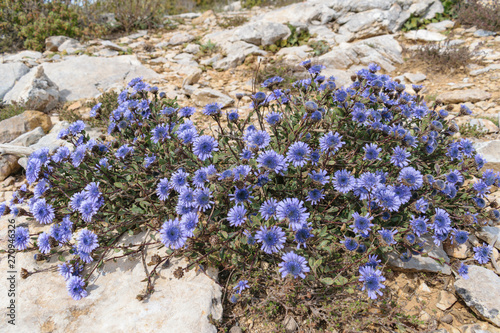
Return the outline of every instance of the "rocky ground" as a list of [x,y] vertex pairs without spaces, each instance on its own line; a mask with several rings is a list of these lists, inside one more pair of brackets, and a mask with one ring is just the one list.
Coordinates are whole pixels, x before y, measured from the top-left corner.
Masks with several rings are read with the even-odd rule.
[[[89,110],[87,101],[109,90],[120,91],[130,79],[140,76],[184,105],[202,106],[216,101],[229,108],[235,106],[235,93],[252,93],[252,78],[258,65],[262,68],[272,62],[292,67],[304,59],[311,59],[326,66],[325,75],[335,75],[339,86],[349,84],[351,74],[372,62],[378,63],[384,72],[397,77],[408,86],[422,83],[429,102],[439,100],[454,107],[455,113],[463,102],[474,111],[474,115],[461,121],[483,131],[474,138],[477,150],[487,158],[489,167],[500,171],[500,143],[498,123],[500,115],[500,64],[500,35],[478,29],[458,27],[450,21],[430,25],[424,30],[401,33],[400,28],[409,16],[432,17],[443,8],[438,0],[421,1],[405,0],[350,1],[348,5],[341,1],[310,0],[281,8],[257,8],[242,10],[236,2],[224,12],[189,13],[167,18],[177,26],[173,30],[142,31],[112,40],[94,40],[83,44],[66,37],[56,36],[48,38],[45,53],[30,51],[0,55],[0,96],[7,103],[23,101],[30,110],[0,123],[0,202],[11,200],[13,192],[25,182],[22,169],[26,164],[26,156],[39,147],[48,146],[54,148],[63,142],[56,137],[60,129],[68,125],[58,116],[63,108],[85,118]],[[163,318],[162,304],[169,304],[170,327],[180,327],[175,332],[215,332],[216,328],[208,322],[207,313],[214,319],[221,319],[221,287],[201,272],[182,278],[175,289],[189,292],[155,294],[145,307],[136,301],[126,313],[118,304],[127,304],[125,297],[134,298],[135,289],[109,293],[109,286],[126,276],[126,285],[134,286],[137,268],[122,266],[114,267],[110,278],[102,276],[91,296],[76,305],[63,293],[45,301],[37,291],[41,283],[64,289],[55,272],[19,282],[20,288],[31,292],[19,295],[26,327],[32,331],[78,331],[91,320],[98,323],[115,312],[122,314],[108,324],[110,330],[130,329],[144,322],[147,331],[155,331],[155,322]],[[409,263],[403,263],[396,258],[389,261],[392,270],[387,273],[389,293],[404,312],[415,316],[421,331],[458,333],[500,332],[500,282],[498,266],[471,267],[469,281],[455,277],[450,268],[431,259],[414,257]],[[411,58],[411,50],[428,43],[444,41],[474,50],[476,59],[483,59],[480,65],[472,64],[453,72],[437,72],[430,66]],[[428,245],[428,249],[450,261],[472,257],[471,247],[481,240],[493,244],[500,233],[500,227],[491,225],[485,227],[458,249],[446,243],[444,248]],[[329,51],[315,58],[315,49],[308,45],[285,47],[271,52],[269,46],[291,34],[290,26],[311,33],[311,41],[324,41]],[[264,322],[244,320],[239,323],[253,332],[271,331]],[[187,307],[181,311],[171,304],[184,301],[191,290],[196,294],[196,308]],[[41,263],[33,263],[32,257],[19,254],[19,261],[27,266],[46,267]],[[0,239],[6,240],[7,218],[0,219]],[[138,311],[144,320],[133,324],[128,316]],[[287,330],[305,330],[302,321]],[[494,261],[498,262],[499,241],[495,244]],[[98,136],[102,131],[93,128],[91,135]],[[171,280],[167,269],[164,283]],[[491,195],[500,199],[500,191]],[[246,97],[241,101],[248,104],[250,98]],[[2,253],[0,265],[6,260]]]

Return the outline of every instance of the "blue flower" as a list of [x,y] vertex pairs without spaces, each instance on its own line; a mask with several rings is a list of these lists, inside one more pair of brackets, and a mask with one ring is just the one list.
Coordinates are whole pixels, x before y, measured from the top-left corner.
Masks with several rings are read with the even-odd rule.
[[367,291],[368,295],[371,299],[376,299],[377,295],[383,295],[380,289],[386,288],[382,283],[386,279],[382,276],[382,272],[379,270],[377,270],[371,266],[362,266],[359,270],[360,276],[359,281],[364,283],[362,289]]
[[276,199],[272,198],[267,200],[261,205],[259,211],[261,215],[265,220],[269,220],[270,218],[275,216],[277,211],[278,202]]
[[364,152],[365,150],[365,155],[363,158],[363,160],[380,160],[379,154],[382,150],[381,148],[377,148],[379,147],[375,144],[373,143],[369,144],[366,144],[363,148]]
[[491,257],[493,247],[491,245],[483,244],[482,246],[474,247],[473,249],[475,253],[473,258],[481,264],[487,264],[490,259],[490,255]]
[[238,165],[240,166],[236,166],[232,171],[234,176],[234,181],[242,180],[246,178],[250,172],[252,170],[250,166],[246,165]]
[[208,189],[206,188],[197,188],[195,191],[195,207],[199,210],[204,211],[207,209],[211,208],[211,207],[214,202],[210,200],[212,192]]
[[193,147],[193,152],[199,159],[203,161],[207,159],[212,157],[212,152],[220,150],[216,147],[218,147],[218,142],[212,137],[207,135],[203,135],[198,137],[194,140]]
[[311,150],[307,144],[299,141],[291,145],[288,151],[286,159],[290,162],[296,167],[302,167],[306,164],[309,157],[308,155],[310,154]]
[[410,225],[414,233],[419,237],[423,236],[422,235],[427,233],[427,227],[428,219],[424,217],[419,217],[415,218],[412,214],[410,222]]
[[227,117],[229,122],[237,122],[238,118],[239,120],[239,115],[237,111],[238,110],[232,110],[231,112],[227,113]]
[[407,152],[405,148],[400,148],[402,147],[398,146],[394,148],[393,149],[393,154],[391,157],[390,162],[394,165],[401,168],[406,166],[409,164],[409,160],[407,159],[412,155],[408,152]]
[[435,233],[442,234],[448,233],[452,230],[451,225],[450,227],[451,221],[449,215],[446,211],[440,208],[436,208],[435,210],[435,214],[433,218],[434,221],[433,226]]
[[78,209],[82,216],[82,218],[86,223],[90,222],[93,216],[97,213],[98,209],[99,208],[97,199],[93,198],[89,198],[91,199],[85,199],[85,200],[81,202],[79,209]]
[[333,185],[336,191],[340,192],[345,194],[354,189],[354,187],[356,184],[356,179],[352,176],[350,172],[344,169],[345,170],[339,170],[334,173],[333,181]]
[[235,187],[235,193],[229,195],[231,201],[235,201],[237,205],[238,204],[242,204],[248,201],[249,203],[252,198],[254,197],[250,195],[250,192],[247,187],[239,188]]
[[150,168],[148,167],[152,165],[151,164],[155,162],[156,158],[156,156],[154,155],[150,156],[146,156],[144,159],[144,167],[146,168]]
[[485,158],[480,154],[476,154],[474,157],[477,169],[480,170],[484,165],[487,162]]
[[99,246],[98,241],[98,237],[91,231],[87,229],[82,229],[79,233],[77,237],[78,242],[78,246],[77,247],[78,251],[84,252],[89,254],[95,249]]
[[48,234],[44,232],[41,234],[40,234],[37,240],[38,245],[40,252],[44,254],[48,254],[50,253],[51,247],[49,240],[49,234]]
[[352,215],[354,221],[353,225],[350,226],[356,234],[357,233],[363,235],[367,235],[371,229],[371,225],[372,227],[374,225],[370,222],[374,219],[368,213],[364,216],[361,216],[359,213],[355,212]]
[[153,129],[151,130],[152,140],[155,143],[163,142],[165,139],[169,139],[171,138],[169,134],[169,126],[164,123],[163,123],[159,125],[158,125]]
[[228,215],[228,220],[230,225],[233,226],[239,226],[246,222],[246,215],[247,211],[244,207],[240,205],[235,205],[237,206],[232,207],[229,212]]
[[477,180],[473,185],[473,187],[477,194],[477,196],[482,198],[483,197],[488,193],[490,193],[489,186],[482,180]]
[[198,215],[199,214],[195,212],[192,212],[182,215],[181,219],[181,223],[183,226],[186,232],[186,237],[190,237],[194,236],[193,232],[196,227],[197,227],[199,220]]
[[306,201],[310,201],[312,205],[314,205],[318,204],[320,200],[321,200],[326,196],[323,194],[323,190],[314,189],[309,191],[307,197]]
[[18,227],[15,229],[14,240],[13,245],[14,245],[16,249],[20,251],[25,250],[28,246],[30,242],[29,232],[27,228],[22,227]]
[[47,204],[45,199],[38,199],[34,204],[31,210],[33,214],[33,216],[39,223],[43,224],[47,224],[52,222],[55,216],[54,212],[54,208],[49,204]]
[[175,172],[173,173],[171,178],[170,185],[176,192],[180,193],[183,188],[187,186],[188,186],[187,177],[190,175],[183,170],[185,169],[180,168]]
[[398,211],[401,204],[399,197],[396,195],[392,187],[386,187],[380,186],[375,192],[375,200],[381,207],[390,211]]
[[228,179],[233,177],[233,171],[231,170],[227,170],[223,171],[223,172],[219,174],[219,176],[218,180],[223,180]]
[[252,131],[247,138],[248,145],[252,148],[257,148],[262,149],[268,146],[270,142],[270,135],[265,131]]
[[423,184],[423,177],[421,173],[413,168],[414,167],[405,167],[400,171],[398,179],[400,181],[405,185],[409,187],[412,190],[416,190],[420,188]]
[[247,238],[247,244],[250,245],[254,245],[256,242],[255,237],[247,230],[246,229],[243,233]]
[[459,244],[463,244],[468,241],[469,234],[467,231],[459,230],[455,230],[457,229],[453,230],[453,237],[452,242],[453,244],[453,239]]
[[180,132],[178,131],[176,132],[179,139],[182,140],[183,144],[189,144],[193,142],[198,136],[198,133],[196,129],[187,129],[185,130]]
[[378,259],[377,255],[370,255],[369,254],[368,259],[367,263],[363,266],[369,266],[375,269],[376,267],[380,265],[381,261],[382,260]]
[[102,105],[102,103],[97,103],[97,104],[93,106],[90,112],[89,116],[92,117],[92,118],[97,116],[97,113],[100,109]]
[[284,80],[284,79],[278,76],[275,76],[265,80],[261,85],[262,87],[267,88],[271,87],[274,85],[278,84]]
[[461,262],[459,269],[458,268],[458,273],[461,277],[465,279],[469,279],[468,272],[468,266],[462,263]]
[[221,109],[223,105],[218,103],[210,103],[205,106],[202,111],[204,115],[213,116],[220,114],[221,110]]
[[242,291],[249,288],[249,285],[247,280],[240,280],[238,283],[233,289],[237,289],[237,293],[240,294],[241,294]]
[[243,149],[240,155],[240,158],[243,160],[248,160],[252,158],[253,158],[253,154],[252,151],[251,151],[247,149]]
[[319,139],[319,143],[321,151],[330,155],[334,155],[345,143],[346,142],[341,141],[342,137],[339,133],[328,132]]
[[185,229],[181,223],[178,219],[169,220],[165,221],[161,228],[160,232],[161,238],[162,243],[167,247],[171,249],[177,249],[183,247],[187,239],[187,233]]
[[403,185],[399,185],[394,188],[394,192],[398,197],[402,205],[407,203],[410,199],[412,195],[411,192],[411,191],[408,186]]
[[323,185],[323,186],[329,182],[329,177],[326,170],[320,169],[318,172],[314,170],[311,171],[311,173],[309,173],[309,176],[313,182]]
[[168,179],[169,178],[165,178],[161,179],[156,189],[156,193],[161,201],[165,201],[168,197],[170,189],[171,189],[171,184]]
[[51,226],[51,228],[50,233],[53,238],[60,243],[65,243],[69,241],[71,239],[72,235],[72,229],[73,223],[69,220],[69,216],[67,216],[63,218],[63,222],[60,224],[55,224]]
[[298,230],[303,224],[307,222],[310,214],[306,212],[306,208],[302,206],[305,204],[297,198],[286,198],[278,203],[276,210],[276,215],[280,221],[284,220],[288,221],[292,230]]
[[458,170],[455,169],[448,174],[446,175],[446,179],[449,183],[454,184],[463,182],[463,178]]
[[192,116],[196,111],[197,110],[193,107],[184,107],[180,109],[178,113],[180,117],[183,117],[188,118]]
[[278,112],[270,112],[265,118],[265,119],[268,123],[270,126],[274,126],[278,125],[281,121],[282,117],[282,114]]
[[58,270],[60,275],[66,280],[67,280],[73,276],[74,276],[74,266],[68,263],[65,263],[63,264],[58,265]]
[[128,154],[132,154],[134,150],[133,148],[128,146],[128,144],[125,144],[118,148],[118,149],[115,155],[117,158],[122,159],[128,155]]
[[313,237],[312,232],[311,234],[312,228],[310,227],[306,224],[305,223],[302,227],[295,232],[295,241],[298,243],[297,248],[300,248],[301,245],[305,246],[304,247],[305,249],[307,239]]
[[474,151],[473,142],[468,139],[463,139],[459,142],[460,148],[461,148],[464,155],[471,158]]
[[322,70],[326,68],[324,65],[312,65],[308,70],[309,73],[314,75],[315,74],[319,74]]
[[190,188],[186,186],[187,187],[182,188],[180,193],[178,199],[179,204],[184,206],[193,207],[195,206],[194,195],[194,191]]
[[287,171],[287,167],[285,162],[285,158],[282,155],[278,154],[273,150],[267,150],[260,153],[257,159],[259,166],[268,170],[272,170],[278,174],[282,174],[282,173]]
[[87,291],[83,288],[85,287],[85,283],[83,279],[81,277],[77,276],[72,276],[67,280],[67,284],[66,286],[70,296],[75,300],[79,300],[85,297],[87,297]]
[[382,239],[387,245],[391,245],[396,244],[396,241],[394,240],[394,236],[397,232],[397,230],[394,230],[382,229],[378,231]]
[[417,212],[424,213],[426,212],[429,206],[428,202],[425,199],[421,198],[415,202],[414,207]]
[[52,156],[52,160],[57,163],[58,163],[69,157],[71,153],[68,147],[64,146],[62,146],[57,149],[56,153]]
[[256,232],[255,238],[257,242],[261,243],[261,249],[266,253],[270,254],[278,252],[283,248],[286,240],[285,234],[280,227],[274,226],[270,227],[269,229],[265,226],[261,226],[260,230]]
[[296,278],[298,277],[305,278],[305,274],[311,270],[307,265],[307,260],[303,257],[291,251],[282,256],[283,263],[282,261],[279,265],[280,268],[279,271],[282,274],[282,278],[284,278],[289,274]]
[[342,243],[348,251],[354,251],[358,248],[359,244],[357,243],[355,239],[348,237],[344,237],[346,238],[342,241],[340,241],[341,245]]
[[378,175],[370,172],[366,172],[362,174],[361,174],[356,184],[359,188],[361,186],[368,190],[372,190],[376,188],[377,188],[380,183],[381,177]]
[[69,125],[68,129],[71,134],[76,135],[83,131],[85,127],[85,123],[81,120],[77,120],[77,121]]

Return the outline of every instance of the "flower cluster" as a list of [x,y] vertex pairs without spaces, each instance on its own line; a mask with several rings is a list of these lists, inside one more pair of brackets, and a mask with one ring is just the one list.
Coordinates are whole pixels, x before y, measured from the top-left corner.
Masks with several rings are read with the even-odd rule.
[[[447,110],[428,106],[418,93],[422,87],[414,87],[416,94],[407,93],[405,86],[386,75],[376,74],[380,67],[373,64],[353,75],[351,85],[338,88],[334,78],[321,76],[323,66],[302,62],[310,78],[295,82],[293,90],[281,89],[282,77],[270,78],[261,85],[265,90],[252,94],[252,110],[245,116],[241,109],[223,113],[221,103],[207,104],[200,112],[218,129],[209,133],[190,119],[197,109],[187,106],[181,107],[139,79],[134,79],[118,98],[119,106],[110,114],[108,133],[114,140],[104,141],[89,139],[82,121],[75,122],[58,136],[72,144],[72,148],[62,147],[53,152],[43,148],[30,156],[26,171],[27,181],[34,189],[17,191],[12,201],[0,204],[0,214],[22,212],[16,205],[27,204],[27,214],[41,224],[51,224],[50,231],[38,234],[34,243],[44,255],[67,253],[71,255],[59,268],[73,299],[87,296],[85,288],[91,273],[117,250],[124,256],[142,251],[144,243],[164,246],[154,258],[152,274],[173,255],[191,258],[193,264],[237,268],[234,301],[251,286],[255,271],[263,266],[268,277],[292,278],[305,284],[317,278],[326,285],[342,285],[348,274],[356,274],[371,299],[377,298],[385,286],[380,264],[388,252],[398,252],[404,262],[422,253],[422,238],[429,237],[438,245],[444,242],[466,243],[470,230],[488,220],[499,221],[500,214],[486,196],[500,181],[500,175],[490,170],[481,171],[485,161],[474,149],[469,139],[453,139],[458,128]],[[19,251],[32,246],[28,228],[18,227],[15,234],[15,244]],[[488,262],[492,251],[489,245],[474,248],[476,260],[482,265]],[[126,234],[140,234],[148,238],[136,244],[118,245]],[[353,271],[348,271],[341,258],[356,258],[360,265]],[[467,266],[462,265],[456,270],[467,278]],[[474,177],[475,181],[467,186],[465,181]]]

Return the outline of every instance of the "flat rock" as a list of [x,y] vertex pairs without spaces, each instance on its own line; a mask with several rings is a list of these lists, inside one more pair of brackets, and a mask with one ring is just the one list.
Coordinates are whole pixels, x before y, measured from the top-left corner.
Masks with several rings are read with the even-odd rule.
[[184,32],[180,32],[178,33],[177,33],[170,38],[168,42],[169,45],[178,45],[190,42],[196,38],[192,35]]
[[117,44],[107,40],[103,40],[102,42],[101,40],[101,46],[107,49],[116,51],[121,52],[126,52],[127,50],[127,49],[118,45]]
[[[159,275],[154,284],[155,291],[146,301],[140,302],[135,297],[143,293],[146,285],[144,268],[139,257],[131,259],[127,257],[108,262],[103,268],[99,268],[93,275],[87,288],[88,296],[78,301],[73,300],[67,293],[65,280],[56,272],[47,272],[32,275],[26,279],[17,278],[17,305],[20,310],[17,314],[15,328],[8,328],[4,325],[3,332],[127,332],[133,331],[137,332],[216,333],[217,329],[209,322],[209,315],[215,320],[222,319],[221,288],[214,280],[199,270],[193,269],[185,273],[181,279],[177,279],[172,275],[178,266],[186,267],[186,260],[172,260],[170,265],[159,269]],[[16,264],[19,270],[23,267],[31,271],[36,268],[43,269],[59,263],[55,257],[49,263],[33,261],[33,252],[16,253]],[[4,216],[1,221],[3,226],[0,232],[0,239],[6,242],[7,221]],[[7,295],[7,279],[3,278],[0,283],[0,292]],[[153,254],[158,253],[164,254],[165,250],[148,250],[147,263]],[[0,254],[0,262],[6,263],[7,254]],[[35,230],[32,225],[29,230]]]
[[500,277],[496,275],[493,271],[487,269],[479,266],[469,266],[468,273],[469,279],[458,278],[455,282],[454,285],[456,292],[465,302],[469,308],[475,312],[478,316],[500,328]]
[[60,52],[64,52],[67,54],[73,54],[84,49],[84,46],[77,41],[76,39],[70,38],[65,41],[58,47],[58,51]]
[[11,141],[15,139],[19,136],[36,128],[41,126],[46,133],[52,128],[52,123],[49,116],[41,112],[37,111],[28,110],[19,115],[6,119],[0,122],[0,143],[6,143]]
[[41,58],[42,58],[42,53],[37,51],[28,50],[24,50],[15,54],[6,56],[4,59],[7,62],[18,62],[30,60],[37,60]]
[[484,226],[486,227],[482,227],[480,231],[476,232],[476,236],[489,244],[496,238],[496,242],[494,246],[498,249],[500,250],[500,227],[496,226],[498,227]]
[[486,67],[475,70],[470,71],[469,74],[469,75],[473,76],[477,76],[488,72],[496,70],[500,70],[500,64],[491,64],[493,65],[486,66]]
[[8,143],[11,145],[15,145],[20,146],[27,147],[36,143],[41,138],[46,134],[42,128],[43,127],[38,127],[34,129],[17,137],[17,138],[10,142]]
[[291,33],[290,29],[285,25],[280,23],[272,22],[260,21],[256,22],[248,23],[242,26],[235,29],[233,35],[234,41],[239,40],[252,44],[265,46],[273,44],[278,41],[287,38]]
[[438,32],[425,30],[414,30],[408,32],[404,34],[405,38],[412,40],[422,41],[427,42],[438,42],[442,41],[446,39],[446,36],[443,35]]
[[491,140],[493,141],[478,142],[474,143],[474,147],[478,153],[482,155],[487,161],[486,168],[492,168],[496,170],[496,171],[500,171],[500,140]]
[[265,55],[268,53],[266,51],[262,50],[257,46],[243,41],[238,41],[234,42],[228,42],[221,45],[222,50],[227,56],[221,59],[219,59],[213,62],[212,65],[214,69],[219,69],[226,70],[230,68],[233,68],[242,64],[248,55]]
[[465,90],[457,91],[446,92],[438,95],[437,99],[441,100],[444,104],[454,104],[470,102],[473,103],[481,101],[490,99],[492,95],[488,92],[477,88],[475,89],[469,89]]
[[[441,273],[448,275],[451,275],[451,268],[446,264],[442,265],[440,262],[429,257],[425,257],[418,255],[413,255],[411,259],[407,262],[403,262],[396,253],[389,253],[388,258],[388,265],[404,270],[415,271],[423,271]],[[433,242],[432,237],[427,236],[419,238],[418,242],[423,241],[424,242],[423,246],[424,252],[429,254],[431,256],[444,259],[446,263],[449,263],[449,258],[441,246],[436,246]]]
[[4,100],[8,103],[24,103],[26,107],[34,110],[46,112],[50,111],[58,105],[60,95],[58,86],[45,74],[43,66],[40,65],[32,69],[18,81],[10,91],[4,96]]
[[425,80],[426,80],[426,75],[422,73],[405,73],[404,76],[406,78],[412,83],[415,84],[419,83]]
[[18,157],[14,155],[6,154],[8,155],[1,155],[0,158],[0,181],[2,181],[8,177],[12,174],[18,171],[21,167],[18,163]]
[[482,29],[478,29],[478,30],[474,32],[474,36],[477,37],[486,37],[495,36],[496,34],[496,32],[484,30]]
[[301,46],[289,47],[281,48],[276,54],[277,57],[281,57],[285,60],[292,62],[296,62],[297,63],[309,57],[310,57],[310,52],[312,52],[313,51],[311,47],[307,45],[303,45]]
[[444,249],[448,256],[460,259],[464,259],[468,258],[470,244],[467,242],[463,244],[459,244],[455,241],[454,244],[450,244],[452,243],[448,241],[444,243]]
[[8,91],[12,89],[17,80],[18,80],[27,73],[29,72],[29,68],[22,63],[5,63],[0,65],[0,99],[2,99]]
[[469,123],[471,126],[475,126],[484,132],[489,133],[495,133],[499,131],[499,129],[491,120],[480,118],[474,118],[476,119],[471,119]]
[[210,88],[201,88],[203,89],[198,89],[194,91],[191,97],[193,98],[194,102],[197,106],[203,107],[210,103],[219,103],[223,105],[223,107],[231,106],[234,102],[234,99],[224,94],[217,90]]
[[46,51],[57,52],[60,45],[61,46],[66,41],[71,39],[70,37],[64,36],[50,36],[45,39],[45,49]]
[[444,311],[450,308],[457,300],[457,298],[451,293],[447,291],[443,290],[442,289],[439,293],[438,300],[436,307]]
[[426,27],[426,29],[430,31],[441,32],[445,31],[454,27],[455,23],[453,21],[449,20],[444,20],[444,21],[433,23],[428,24]]
[[183,49],[183,53],[184,52],[192,54],[197,54],[200,50],[200,45],[196,44],[189,44]]
[[42,64],[46,74],[60,89],[60,97],[61,101],[70,101],[85,98],[93,98],[117,85],[125,86],[129,81],[136,77],[143,77],[144,80],[159,79],[161,76],[154,71],[142,65],[135,55],[125,55],[112,58],[90,57],[86,55],[74,56],[60,62],[48,63]]

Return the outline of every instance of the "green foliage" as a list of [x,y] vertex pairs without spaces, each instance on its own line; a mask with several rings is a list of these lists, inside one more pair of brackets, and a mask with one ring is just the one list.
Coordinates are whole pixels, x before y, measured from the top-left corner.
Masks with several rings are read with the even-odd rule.
[[25,107],[23,105],[19,104],[8,104],[6,105],[0,104],[0,121],[7,119],[20,114],[24,112],[25,111]]
[[240,26],[244,24],[249,21],[248,17],[246,17],[241,15],[237,15],[235,16],[223,17],[219,20],[218,25],[224,29],[228,29]]
[[287,22],[287,25],[291,32],[290,36],[286,39],[280,40],[271,45],[262,47],[264,50],[272,52],[277,52],[279,49],[287,47],[306,45],[308,42],[311,36],[307,30],[300,30],[296,27]]
[[199,43],[200,47],[200,51],[202,54],[203,55],[208,56],[214,53],[218,50],[218,47],[216,43],[214,43],[210,40],[207,41],[207,42],[203,44]]
[[434,17],[430,19],[426,19],[419,17],[417,17],[412,14],[408,20],[407,20],[401,30],[405,32],[407,31],[419,29],[424,29],[428,24],[433,23],[437,23],[442,21],[451,19],[456,17],[456,12],[458,4],[461,0],[441,0],[444,9],[443,13],[437,13]]
[[327,41],[321,40],[317,40],[319,41],[309,41],[308,44],[313,50],[314,52],[314,56],[316,57],[324,54],[330,51],[330,46]]

